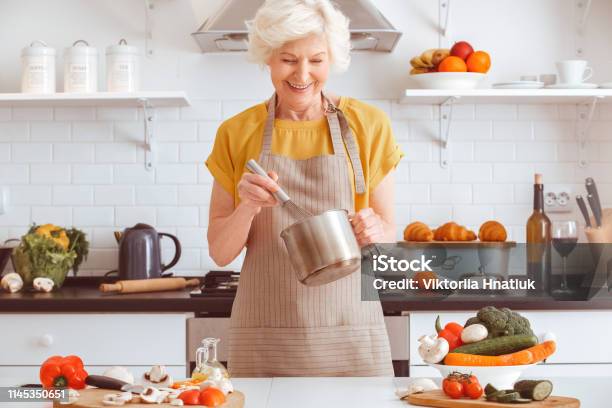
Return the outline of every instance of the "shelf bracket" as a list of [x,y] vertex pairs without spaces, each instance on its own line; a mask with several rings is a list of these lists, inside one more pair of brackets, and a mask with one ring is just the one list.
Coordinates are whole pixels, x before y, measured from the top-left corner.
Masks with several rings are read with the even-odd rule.
[[601,96],[594,96],[589,102],[577,104],[577,121],[575,130],[576,132],[576,137],[578,141],[579,155],[579,161],[578,163],[580,167],[586,167],[588,163],[588,153],[586,148],[589,129],[596,107],[598,100],[604,98]]
[[147,99],[139,99],[139,102],[143,110],[144,132],[145,165],[145,170],[151,171],[155,162],[156,148],[156,140],[154,136],[154,118],[155,113],[153,108]]
[[152,57],[154,53],[153,35],[152,12],[155,8],[154,4],[154,0],[144,0],[145,10],[145,55],[148,57]]
[[439,106],[439,133],[440,151],[439,163],[442,168],[447,168],[449,164],[449,144],[450,130],[452,122],[452,118],[453,106],[456,101],[460,99],[460,96],[451,96],[442,102]]
[[584,57],[585,53],[585,45],[584,34],[588,18],[591,8],[592,0],[574,0],[575,8],[575,27],[576,31],[575,36],[575,53],[577,57]]
[[451,0],[439,0],[439,13],[440,29],[440,33],[444,38],[444,44],[442,44],[442,39],[439,40],[439,45],[440,47],[448,45],[450,43],[449,39],[450,31],[451,4]]

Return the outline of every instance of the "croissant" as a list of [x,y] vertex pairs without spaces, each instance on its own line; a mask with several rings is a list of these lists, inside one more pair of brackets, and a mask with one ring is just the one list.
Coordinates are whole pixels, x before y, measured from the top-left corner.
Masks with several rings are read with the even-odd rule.
[[404,231],[404,241],[416,241],[423,242],[432,241],[434,237],[432,230],[425,224],[421,222],[413,222],[406,227]]
[[465,227],[458,224],[454,222],[449,222],[444,224],[435,230],[434,235],[434,240],[439,241],[472,241],[476,239],[476,235],[473,231],[469,230]]
[[492,220],[486,222],[481,225],[479,231],[478,236],[481,241],[504,242],[507,238],[507,234],[506,230],[502,224],[496,221]]

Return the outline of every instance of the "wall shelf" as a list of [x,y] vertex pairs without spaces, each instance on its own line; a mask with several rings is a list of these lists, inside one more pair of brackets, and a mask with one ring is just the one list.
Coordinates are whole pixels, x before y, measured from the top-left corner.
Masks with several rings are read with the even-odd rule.
[[101,92],[84,94],[70,93],[60,93],[40,95],[34,94],[10,93],[0,93],[0,107],[111,107],[141,107],[143,101],[147,101],[150,107],[176,107],[189,106],[190,104],[185,92],[179,91],[155,92],[148,92],[120,93]]
[[25,108],[36,107],[54,108],[59,107],[97,107],[140,108],[143,112],[144,133],[143,137],[144,141],[145,159],[144,165],[147,170],[152,170],[154,166],[156,142],[154,134],[155,108],[172,107],[185,107],[191,105],[184,91],[171,91],[169,92],[151,92],[117,93],[102,92],[85,94],[59,93],[44,95],[39,95],[16,93],[8,93],[0,94],[0,108],[5,107]]

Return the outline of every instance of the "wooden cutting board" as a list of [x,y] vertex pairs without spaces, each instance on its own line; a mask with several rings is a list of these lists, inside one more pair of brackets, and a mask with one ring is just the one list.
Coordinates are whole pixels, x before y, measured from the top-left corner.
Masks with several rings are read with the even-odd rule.
[[[63,408],[67,407],[76,408],[109,408],[101,403],[105,394],[118,393],[118,391],[93,388],[87,389],[79,390],[80,397],[76,403],[71,405],[62,405],[55,400],[53,406],[55,408]],[[239,391],[236,391],[229,394],[226,401],[220,408],[243,408],[245,401],[245,395]],[[167,403],[161,404],[131,403],[127,403],[122,407],[127,408],[150,408],[155,407],[166,408],[175,407]]]
[[489,402],[484,399],[477,400],[465,399],[452,399],[444,394],[442,390],[434,390],[418,394],[412,394],[407,397],[407,401],[411,404],[419,406],[423,406],[443,408],[492,408],[496,407],[503,408],[517,408],[521,407],[530,408],[580,408],[580,400],[568,397],[551,396],[542,401],[521,404]]

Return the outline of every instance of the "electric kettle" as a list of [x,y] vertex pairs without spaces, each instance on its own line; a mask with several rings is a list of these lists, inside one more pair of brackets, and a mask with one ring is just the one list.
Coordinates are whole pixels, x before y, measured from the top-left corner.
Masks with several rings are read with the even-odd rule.
[[[181,246],[179,240],[173,235],[166,233],[159,233],[150,225],[140,223],[131,228],[127,228],[122,232],[115,231],[114,235],[119,245],[119,259],[118,274],[120,280],[141,279],[157,278],[171,275],[171,272],[162,276],[162,273],[176,264],[180,258],[181,254]],[[161,237],[168,237],[174,242],[175,248],[175,253],[171,262],[167,265],[163,265],[161,261],[161,249],[160,245]]]

